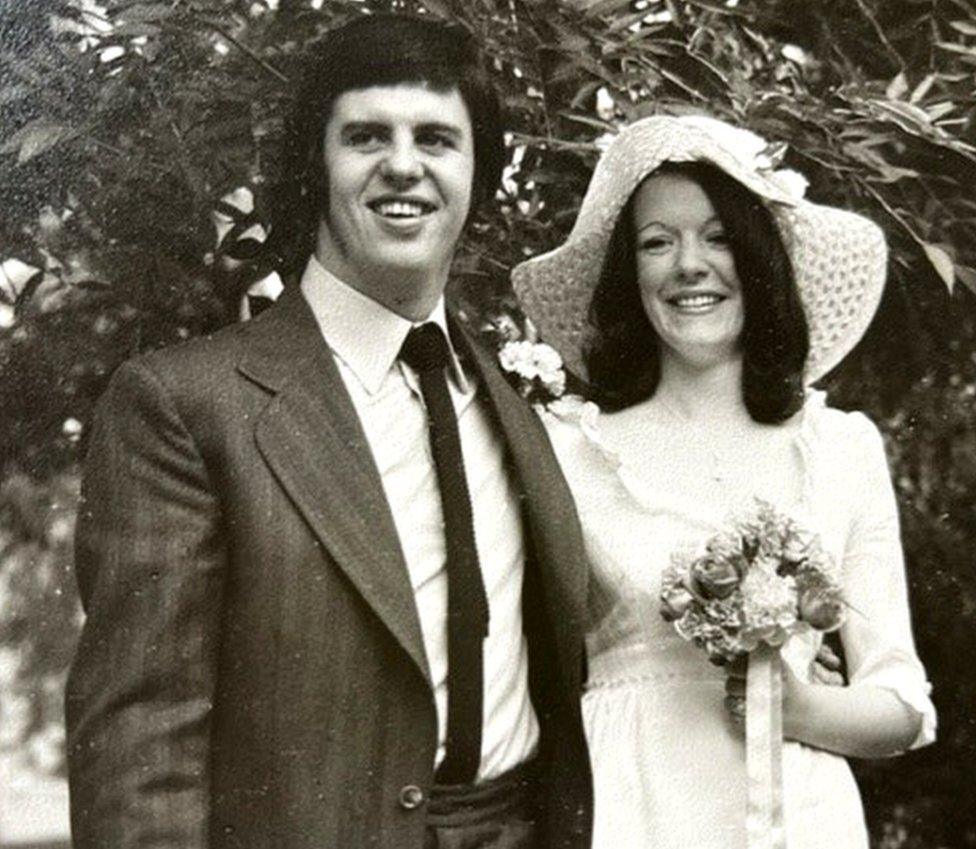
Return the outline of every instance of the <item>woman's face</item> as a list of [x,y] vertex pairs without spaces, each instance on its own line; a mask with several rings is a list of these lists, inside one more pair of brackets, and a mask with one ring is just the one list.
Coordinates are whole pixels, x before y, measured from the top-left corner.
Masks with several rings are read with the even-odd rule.
[[737,356],[744,317],[740,282],[737,275],[732,252],[723,227],[709,198],[696,182],[681,175],[664,174],[648,178],[636,191],[633,203],[633,214],[636,236],[636,268],[641,300],[646,314],[662,343],[662,357],[676,356],[698,366],[706,366]]

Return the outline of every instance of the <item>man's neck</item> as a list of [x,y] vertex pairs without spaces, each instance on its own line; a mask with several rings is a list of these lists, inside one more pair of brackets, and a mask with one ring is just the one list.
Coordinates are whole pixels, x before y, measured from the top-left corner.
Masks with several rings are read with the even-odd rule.
[[344,283],[394,313],[412,322],[420,322],[428,317],[444,293],[449,275],[449,268],[419,270],[384,267],[353,270],[332,253],[318,246],[314,256],[324,268]]

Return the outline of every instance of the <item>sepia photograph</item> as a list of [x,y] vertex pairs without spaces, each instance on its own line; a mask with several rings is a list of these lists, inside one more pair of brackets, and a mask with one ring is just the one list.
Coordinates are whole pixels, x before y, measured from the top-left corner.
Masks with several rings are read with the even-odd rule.
[[970,0],[0,0],[0,849],[976,849],[976,4]]

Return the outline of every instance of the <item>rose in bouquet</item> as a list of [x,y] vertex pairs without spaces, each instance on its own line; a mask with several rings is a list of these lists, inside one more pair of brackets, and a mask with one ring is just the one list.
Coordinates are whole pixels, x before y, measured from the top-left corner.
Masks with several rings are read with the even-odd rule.
[[846,609],[834,573],[834,565],[816,535],[806,532],[796,521],[759,500],[755,513],[732,523],[731,527],[707,540],[702,551],[695,554],[677,553],[662,580],[661,612],[683,638],[703,648],[714,663],[723,664],[752,651],[760,644],[779,647],[792,635],[811,628],[825,632],[841,627]]

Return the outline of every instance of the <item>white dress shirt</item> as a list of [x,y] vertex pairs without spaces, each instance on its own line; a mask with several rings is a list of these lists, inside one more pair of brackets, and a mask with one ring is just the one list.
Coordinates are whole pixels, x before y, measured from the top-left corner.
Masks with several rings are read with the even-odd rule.
[[[416,373],[396,358],[412,323],[338,280],[312,256],[300,284],[333,356],[366,434],[395,523],[411,580],[433,685],[438,723],[438,747],[435,766],[444,758],[447,720],[447,578],[443,512],[429,441],[427,419]],[[531,758],[537,746],[539,731],[527,686],[528,654],[522,624],[521,596],[525,552],[518,493],[505,462],[505,447],[482,403],[477,400],[474,376],[464,371],[449,341],[443,297],[428,318],[443,328],[451,350],[449,389],[457,415],[465,469],[471,496],[477,550],[490,610],[490,631],[484,642],[484,723],[478,781],[493,778]]]

